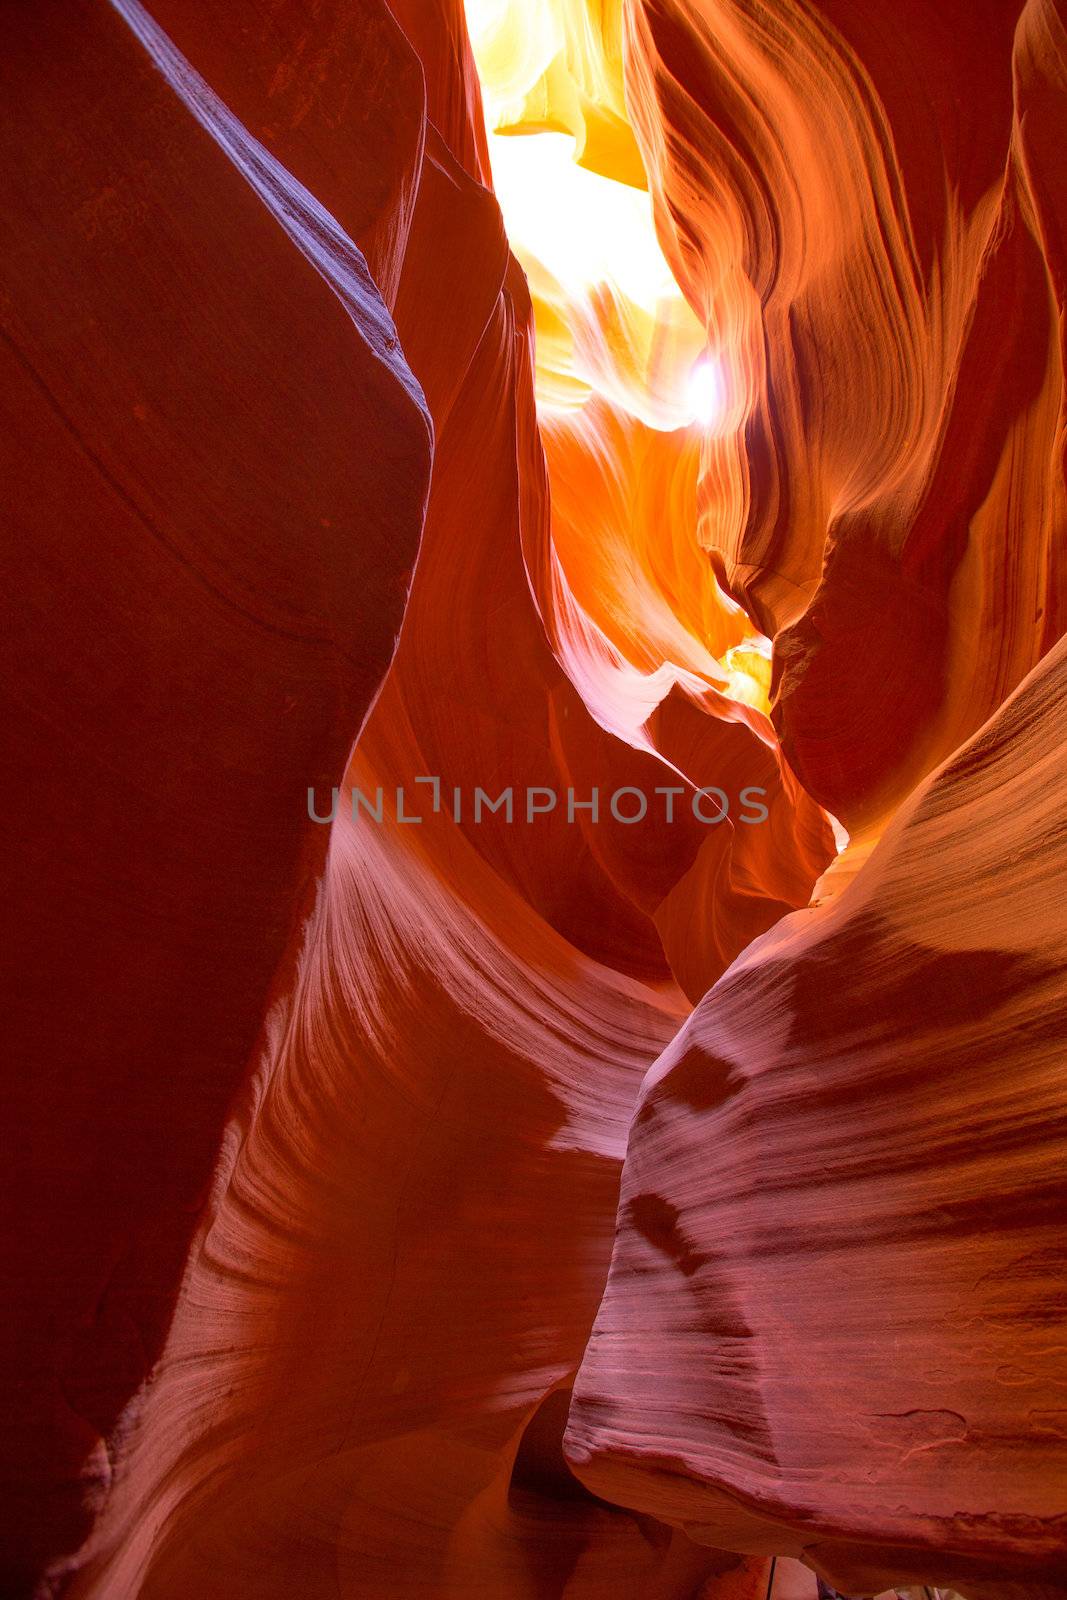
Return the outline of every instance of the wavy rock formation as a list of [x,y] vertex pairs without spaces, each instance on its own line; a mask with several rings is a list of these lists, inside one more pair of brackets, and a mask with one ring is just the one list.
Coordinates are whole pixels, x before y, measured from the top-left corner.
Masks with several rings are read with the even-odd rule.
[[[706,850],[713,852],[695,894],[728,875],[736,827],[680,829],[676,858],[659,869],[659,891],[629,892],[633,863],[607,871],[588,834],[558,813],[531,827],[428,812],[418,828],[351,818],[350,787],[367,796],[437,773],[446,796],[500,776],[518,788],[571,778],[567,757],[601,733],[549,649],[522,557],[543,535],[547,506],[527,344],[528,296],[509,256],[471,127],[471,64],[460,50],[436,81],[438,125],[430,121],[394,299],[398,328],[435,422],[433,478],[422,549],[396,663],[352,765],[294,995],[271,1020],[265,1062],[243,1098],[192,1254],[167,1350],[125,1451],[123,1472],[77,1594],[185,1594],[362,1592],[368,1582],[396,1594],[546,1593],[590,1594],[657,1581],[665,1595],[691,1592],[695,1574],[737,1565],[584,1495],[561,1462],[566,1386],[578,1363],[606,1270],[625,1131],[642,1073],[686,1014],[656,934],[655,909]],[[723,733],[761,757],[744,775],[810,813],[810,862],[796,868],[790,831],[761,891],[759,840],[741,861],[736,915],[723,902],[714,935],[688,941],[712,976],[787,907],[803,903],[830,853],[825,827],[743,720]],[[261,131],[265,113],[246,92],[242,112]],[[285,147],[285,157],[310,178],[307,150]],[[529,1444],[515,1457],[527,1423],[540,1416]]]
[[[549,648],[522,562],[547,512],[526,331],[530,307],[486,186],[475,80],[458,11],[419,15],[413,35],[430,54],[423,109],[420,62],[384,6],[229,11],[207,34],[197,7],[131,4],[48,11],[49,55],[9,16],[14,126],[41,166],[7,202],[27,236],[11,272],[12,338],[59,444],[38,443],[25,400],[17,408],[23,472],[49,450],[65,513],[28,473],[26,531],[43,544],[41,585],[91,569],[100,592],[71,591],[66,645],[86,652],[86,705],[28,656],[13,659],[41,702],[27,730],[26,764],[51,721],[57,774],[83,746],[96,779],[75,920],[44,917],[33,871],[14,910],[44,977],[60,965],[47,940],[91,947],[85,1002],[33,1036],[19,1121],[52,1124],[74,1107],[69,1144],[28,1151],[15,1171],[20,1388],[7,1401],[13,1479],[28,1511],[4,1543],[10,1592],[33,1592],[39,1571],[58,1583],[100,1504],[107,1507],[72,1592],[113,1594],[312,1593],[368,1582],[462,1594],[487,1566],[501,1595],[583,1566],[582,1593],[616,1587],[624,1575],[734,1567],[581,1494],[559,1457],[564,1411],[549,1407],[550,1471],[570,1487],[562,1500],[538,1491],[545,1446],[529,1447],[511,1482],[523,1427],[576,1369],[606,1270],[623,1137],[642,1072],[685,1016],[655,925],[658,904],[708,847],[721,878],[738,828],[686,836],[652,896],[600,861],[586,833],[557,816],[531,829],[429,817],[424,832],[339,819],[313,921],[297,939],[325,834],[306,819],[307,784],[327,793],[389,660],[421,530],[424,547],[395,671],[362,740],[350,779],[368,793],[432,770],[451,785],[562,782],[596,726]],[[829,855],[825,828],[772,759],[756,772],[811,815],[808,857],[759,879],[759,850],[738,865],[740,902],[693,957],[715,976],[752,933],[803,900]],[[63,170],[59,134],[43,121],[59,63],[76,61],[67,137],[95,150],[96,168]],[[42,277],[60,217],[68,278]],[[220,1165],[214,1156],[245,1064],[266,1053],[231,1113]],[[49,815],[27,818],[25,840],[63,831]],[[423,393],[434,425],[433,481],[424,519],[429,439]],[[59,778],[36,762],[36,781],[61,796]],[[255,1039],[270,996],[278,1001],[261,1045]],[[151,1371],[152,1388],[116,1420]]]
[[611,1278],[576,1388],[566,1449],[573,1467],[596,1492],[672,1521],[715,1547],[796,1554],[851,1593],[912,1581],[957,1583],[971,1595],[1062,1585],[1067,1542],[1062,1419],[1063,1136],[1064,920],[1056,899],[1062,845],[1063,649],[909,803],[873,856],[868,845],[918,776],[977,729],[1060,633],[1063,518],[1062,191],[1048,129],[1066,124],[1063,12],[1043,3],[962,15],[913,5],[887,27],[872,7],[664,3],[633,6],[631,100],[650,164],[665,248],[742,398],[743,425],[709,441],[701,485],[705,538],[728,585],[774,638],[774,722],[800,781],[867,840],[825,883],[844,892],[756,941],[706,997],[648,1079],[629,1142]]
[[735,0],[650,0],[627,7],[633,31],[628,88],[649,166],[665,250],[724,367],[740,422],[709,443],[701,481],[703,536],[725,583],[776,641],[775,720],[789,761],[808,790],[854,833],[877,826],[924,773],[978,728],[1059,635],[1063,626],[1063,186],[1051,128],[1064,129],[1066,80],[1063,11],[1054,1],[934,5],[912,0],[892,12],[866,0],[740,4]]
[[7,162],[1,183],[8,242],[3,269],[5,588],[16,600],[2,644],[10,747],[5,1032],[15,1066],[6,1081],[5,1121],[16,1137],[4,1164],[4,1280],[11,1287],[2,1329],[3,1593],[29,1593],[41,1565],[79,1546],[111,1474],[104,1441],[158,1355],[195,1223],[210,1183],[230,1098],[247,1070],[280,960],[321,867],[324,837],[306,818],[305,787],[335,775],[390,663],[419,539],[430,466],[430,422],[378,291],[352,242],[207,90],[165,79],[117,9],[51,4],[6,8],[1,21]]
[[794,914],[750,947],[703,1000],[647,1078],[628,1144],[612,1273],[578,1380],[568,1433],[568,1459],[597,1494],[651,1511],[719,1547],[800,1555],[846,1593],[867,1593],[907,1580],[955,1584],[970,1595],[999,1594],[999,1583],[1050,1593],[1064,1582],[1062,1290],[1066,1121],[1061,1070],[1067,1010],[1067,920],[1058,891],[1067,851],[1067,805],[1059,776],[1067,747],[1067,649],[1061,643],[981,732],[927,782],[891,826],[855,883],[827,906]]
[[870,0],[467,0],[419,0],[50,0],[0,17],[10,164],[0,186],[11,242],[3,270],[9,588],[22,606],[3,648],[15,739],[11,1113],[5,1269],[15,1288],[0,1347],[4,1465],[0,1589],[14,1600],[337,1600],[337,1595],[455,1600],[817,1600],[812,1567],[843,1589],[954,1582],[973,1600],[1054,1589],[1064,1434],[1056,1362],[1056,1041],[1065,931],[1057,902],[1063,655],[1059,596],[1063,526],[1064,18],[1057,4],[907,5],[889,22]]

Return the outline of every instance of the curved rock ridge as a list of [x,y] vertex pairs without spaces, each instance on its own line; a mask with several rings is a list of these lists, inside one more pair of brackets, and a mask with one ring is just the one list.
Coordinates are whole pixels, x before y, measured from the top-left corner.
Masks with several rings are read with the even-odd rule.
[[14,739],[10,1112],[3,1270],[14,1287],[0,1340],[0,1592],[14,1600],[473,1600],[815,1600],[951,1582],[971,1600],[1049,1600],[1063,1592],[1063,913],[1065,653],[1062,643],[1065,26],[1058,0],[903,0],[891,18],[869,0],[136,0],[49,0],[0,15],[8,250],[1,270],[9,588],[20,604],[3,648]]
[[[396,320],[374,299],[385,355],[433,422],[434,454],[419,557],[395,662],[353,756],[313,914],[305,929],[307,876],[279,916],[272,1012],[223,1135],[222,1117],[242,1060],[217,1071],[215,1108],[189,1108],[205,1148],[224,1137],[205,1208],[184,1205],[181,1290],[177,1251],[152,1288],[152,1315],[171,1318],[165,1349],[129,1364],[122,1401],[151,1369],[151,1382],[107,1434],[112,1486],[90,1542],[75,1556],[68,1531],[40,1545],[51,1580],[73,1595],[130,1596],[411,1593],[690,1595],[706,1575],[729,1570],[730,1592],[756,1599],[766,1566],[702,1549],[660,1524],[586,1497],[561,1460],[565,1400],[606,1275],[624,1134],[643,1074],[689,1009],[671,969],[695,998],[753,936],[806,897],[832,851],[826,823],[778,762],[766,717],[741,703],[701,709],[704,681],[658,707],[654,745],[636,750],[599,726],[554,652],[532,592],[526,553],[545,550],[550,503],[534,409],[530,301],[488,188],[477,83],[458,7],[396,12],[420,58],[384,7],[232,9],[208,39],[196,8],[173,1],[145,11],[126,0],[96,43],[97,14],[80,19],[87,54],[119,50],[131,80],[153,87],[157,124],[242,177],[280,248],[294,246],[295,271],[334,241],[358,274],[365,244]],[[651,784],[678,774],[687,797],[698,782],[766,783],[777,847],[737,825],[679,827],[649,883],[649,848],[610,822],[603,836],[557,812],[531,827],[429,812],[416,828],[349,812],[351,789],[371,796],[437,773],[445,792],[527,785]],[[357,456],[371,483],[389,489],[388,412],[372,385],[361,391]],[[367,578],[347,600],[352,628],[382,628],[391,646],[398,622]],[[381,95],[381,126],[334,75],[345,69]],[[408,584],[415,539],[397,536],[381,565]],[[378,136],[390,149],[374,182],[337,147],[373,155]],[[418,535],[428,431],[419,414],[422,475],[408,473]],[[344,418],[352,407],[352,386],[337,381],[319,399]],[[304,768],[324,797],[338,778],[320,759]],[[407,98],[420,75],[426,99],[414,124]],[[107,1373],[109,1350],[90,1332],[89,1353]],[[311,827],[306,873],[328,833]],[[721,732],[722,753],[701,743],[704,725]],[[332,572],[315,579],[340,604]]]
[[717,1547],[800,1556],[847,1594],[906,1582],[951,1583],[970,1595],[1062,1592],[1064,1577],[1063,1243],[1067,1211],[1062,1047],[1067,1016],[1067,921],[1058,887],[1067,862],[1067,803],[1060,778],[1067,742],[1067,649],[1061,642],[987,725],[916,792],[853,883],[828,906],[794,914],[749,947],[700,1004],[646,1079],[628,1143],[611,1275],[575,1388],[567,1435],[567,1459],[594,1492],[675,1523]]
[[719,358],[731,392],[729,422],[705,443],[700,494],[703,537],[724,583],[775,643],[775,719],[787,757],[802,782],[854,834],[879,826],[921,777],[977,729],[1063,631],[1063,184],[1050,130],[1064,128],[1067,75],[1062,7],[1050,0],[975,5],[908,0],[889,16],[876,0],[636,0],[628,7],[627,95],[649,171],[663,247]]
[[[769,649],[737,602],[724,595],[697,537],[699,457],[704,430],[718,402],[718,369],[706,364],[704,331],[670,274],[659,247],[623,97],[621,7],[600,8],[595,20],[583,5],[503,2],[470,9],[490,128],[489,153],[510,240],[528,276],[536,331],[535,388],[551,491],[547,516],[523,517],[520,531],[528,579],[553,653],[596,726],[562,685],[553,692],[553,737],[565,784],[584,799],[603,778],[602,813],[617,782],[649,795],[675,783],[680,821],[668,827],[637,829],[606,816],[578,818],[592,854],[625,899],[651,918],[674,977],[695,1001],[743,944],[807,897],[835,850],[830,824],[783,765],[768,716]],[[712,832],[692,821],[691,799],[705,785],[732,793],[729,820]],[[766,802],[770,827],[745,827],[738,797],[750,787]]]
[[293,922],[322,868],[324,837],[306,818],[305,788],[338,772],[391,659],[420,535],[430,467],[430,421],[381,297],[355,244],[201,84],[176,92],[115,8],[47,3],[0,17],[5,145],[3,286],[5,591],[15,599],[3,640],[8,765],[5,1032],[14,1065],[5,1080],[3,1277],[7,1287],[0,1345],[0,1431],[4,1439],[0,1587],[6,1596],[35,1593],[39,1572],[79,1546],[113,1472],[106,1439],[158,1355],[232,1095],[245,1073]]

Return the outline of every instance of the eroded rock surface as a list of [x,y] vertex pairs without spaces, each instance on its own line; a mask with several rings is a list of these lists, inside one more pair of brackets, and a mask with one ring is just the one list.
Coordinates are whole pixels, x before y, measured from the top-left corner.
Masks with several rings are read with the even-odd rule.
[[[0,1587],[15,1600],[332,1600],[369,1596],[556,1600],[815,1600],[812,1566],[844,1592],[951,1582],[974,1600],[1055,1592],[1064,1543],[1062,1091],[1063,609],[1064,23],[1055,1],[879,7],[870,0],[515,0],[465,16],[459,0],[47,1],[2,15],[4,178],[6,584],[17,603],[3,649],[13,737],[9,1122],[0,1413],[5,1442]],[[567,159],[624,243],[575,262],[576,202],[559,250],[516,231],[514,154],[529,134],[573,140]],[[606,797],[676,785],[674,823],[620,821]],[[759,790],[766,818],[699,822],[694,795]],[[475,790],[514,790],[516,812],[471,813]],[[340,797],[330,829],[308,817],[307,791]],[[527,822],[522,795],[547,784],[558,804]],[[601,815],[566,808],[600,787]],[[828,808],[854,835],[840,857]]]
[[1067,737],[1067,652],[1061,644],[979,734],[917,791],[852,885],[826,906],[793,914],[749,949],[702,1001],[646,1080],[627,1151],[612,1272],[576,1387],[566,1447],[573,1467],[597,1494],[651,1511],[719,1547],[801,1555],[845,1593],[870,1593],[907,1580],[954,1584],[970,1594],[997,1593],[997,1583],[1053,1587],[1064,1578],[1062,1302],[1065,1138],[1061,1053],[1067,1016],[1067,919],[1058,890],[1067,848],[1067,802],[1060,779]]

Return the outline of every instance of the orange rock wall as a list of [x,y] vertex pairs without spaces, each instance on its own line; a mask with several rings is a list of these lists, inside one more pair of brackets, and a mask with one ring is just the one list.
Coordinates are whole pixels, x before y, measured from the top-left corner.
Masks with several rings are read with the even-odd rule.
[[805,786],[855,833],[877,826],[923,774],[979,727],[1062,631],[1064,526],[1062,181],[1050,129],[1064,127],[1063,9],[1046,0],[1017,5],[842,4],[736,3],[732,0],[651,0],[631,7],[630,104],[646,153],[667,255],[732,374],[746,421],[706,450],[701,487],[702,536],[725,582],[776,640],[775,720],[787,758]]
[[[978,1599],[1055,1592],[1063,1550],[1062,1261],[1062,709],[1064,21],[1052,0],[973,7],[697,0],[553,4],[569,43],[522,115],[575,134],[585,169],[649,191],[661,245],[685,295],[662,325],[605,290],[579,306],[511,253],[496,200],[476,66],[459,0],[236,0],[209,13],[195,0],[50,0],[0,17],[8,162],[0,193],[11,242],[2,271],[8,590],[17,600],[2,674],[13,736],[9,1125],[0,1411],[5,1443],[0,1590],[16,1599],[153,1600],[361,1596],[759,1600],[773,1555],[800,1557],[846,1593],[938,1582]],[[451,793],[680,785],[676,825],[452,814]],[[669,385],[697,330],[726,386],[714,424],[684,420]],[[686,808],[705,784],[766,789],[767,822],[702,827]],[[403,786],[419,824],[352,816],[349,799]],[[307,788],[341,798],[329,830],[308,818]],[[814,1600],[814,1580],[795,1569],[779,1600]],[[534,396],[556,358],[557,410]],[[854,837],[838,860],[828,809]]]

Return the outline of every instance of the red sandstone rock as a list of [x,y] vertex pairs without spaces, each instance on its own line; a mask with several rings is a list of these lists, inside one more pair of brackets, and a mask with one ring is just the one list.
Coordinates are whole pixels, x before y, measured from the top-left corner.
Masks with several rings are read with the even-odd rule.
[[0,1428],[4,1440],[0,1587],[7,1596],[29,1592],[41,1567],[78,1547],[112,1472],[103,1441],[157,1357],[233,1093],[245,1073],[277,967],[321,864],[324,836],[306,820],[306,785],[334,779],[391,657],[420,533],[429,462],[429,424],[380,297],[356,252],[279,171],[258,194],[241,168],[256,152],[240,126],[198,124],[117,12],[107,4],[7,7],[1,20],[5,146],[13,154],[0,181],[7,242],[3,270],[5,589],[14,602],[3,644],[9,754],[5,957],[15,970],[6,987],[6,1127]]
[[923,774],[975,731],[1058,636],[1063,626],[1063,368],[1061,347],[1063,190],[1050,130],[1064,128],[1066,73],[1062,8],[1044,0],[1021,5],[906,2],[889,16],[874,0],[829,0],[814,7],[787,0],[647,0],[634,5],[629,93],[648,159],[665,247],[731,379],[744,426],[709,441],[703,466],[703,535],[728,583],[776,642],[776,721],[786,755],[807,788],[854,832],[877,825]]
[[649,1511],[717,1547],[801,1556],[845,1593],[870,1593],[899,1582],[951,1583],[970,1595],[1054,1591],[1064,1578],[1062,1307],[1065,1123],[1061,1075],[1067,938],[1062,896],[1067,815],[1060,776],[1067,746],[1067,650],[1061,644],[982,731],[916,793],[853,884],[827,907],[796,913],[751,946],[705,998],[647,1078],[628,1144],[612,1273],[577,1383],[567,1436],[568,1460],[596,1494]]
[[[542,1592],[690,1594],[699,1575],[738,1565],[585,1495],[561,1461],[566,1386],[579,1361],[606,1271],[625,1131],[643,1071],[685,1016],[653,921],[656,900],[635,904],[581,831],[558,812],[537,826],[431,815],[411,828],[339,819],[296,990],[270,1024],[265,1062],[243,1098],[192,1255],[167,1350],[133,1423],[124,1468],[75,1593],[314,1594],[368,1586],[397,1595]],[[595,747],[598,730],[549,648],[522,560],[547,512],[543,464],[533,416],[526,288],[509,258],[493,199],[456,157],[465,141],[430,129],[395,302],[400,334],[432,408],[437,442],[424,542],[396,664],[361,742],[349,779],[369,796],[429,772],[468,797],[479,783],[564,784],[561,723]],[[715,975],[749,936],[749,900],[735,917],[722,906],[714,936],[687,941]],[[760,756],[759,776],[782,788],[776,761],[743,719],[723,732]],[[829,852],[819,828],[786,905],[802,903]],[[748,891],[762,928],[787,906],[762,892],[750,862]],[[662,895],[689,869],[700,839],[662,879]]]
[[[725,362],[729,425],[704,441],[632,418],[608,398],[537,430],[529,297],[493,199],[478,87],[459,0],[237,0],[209,15],[195,0],[49,2],[1,21],[12,164],[0,192],[16,245],[5,263],[13,592],[25,598],[6,676],[16,707],[18,880],[8,902],[27,966],[8,1011],[21,1049],[6,1247],[17,1288],[4,1336],[5,1594],[69,1578],[68,1600],[336,1600],[337,1595],[509,1600],[762,1600],[771,1553],[796,1552],[845,1588],[954,1579],[980,1600],[998,1583],[1052,1584],[1062,1440],[1053,1363],[1053,1043],[1062,929],[1054,896],[1059,654],[870,854],[874,833],[914,783],[990,714],[1060,632],[1063,27],[1060,7],[906,8],[889,25],[873,5],[631,0],[627,83],[667,250]],[[528,825],[430,810],[420,774],[461,792],[658,784],[766,787],[768,823],[638,829],[553,812]],[[622,107],[617,18],[607,16],[614,100],[577,102],[590,171],[635,161]],[[735,696],[719,660],[756,625],[776,635],[776,722]],[[867,834],[820,883],[837,900],[791,920],[832,855],[823,801]],[[347,795],[402,786],[423,822],[351,820]],[[329,792],[359,734],[330,841],[304,811],[307,785]],[[664,1051],[635,1127],[607,1297],[620,1166],[644,1071]],[[562,1453],[568,1394],[596,1317],[571,1420],[572,1475]],[[812,1579],[783,1571],[775,1600],[814,1600]],[[679,1036],[689,1005],[740,955]]]

